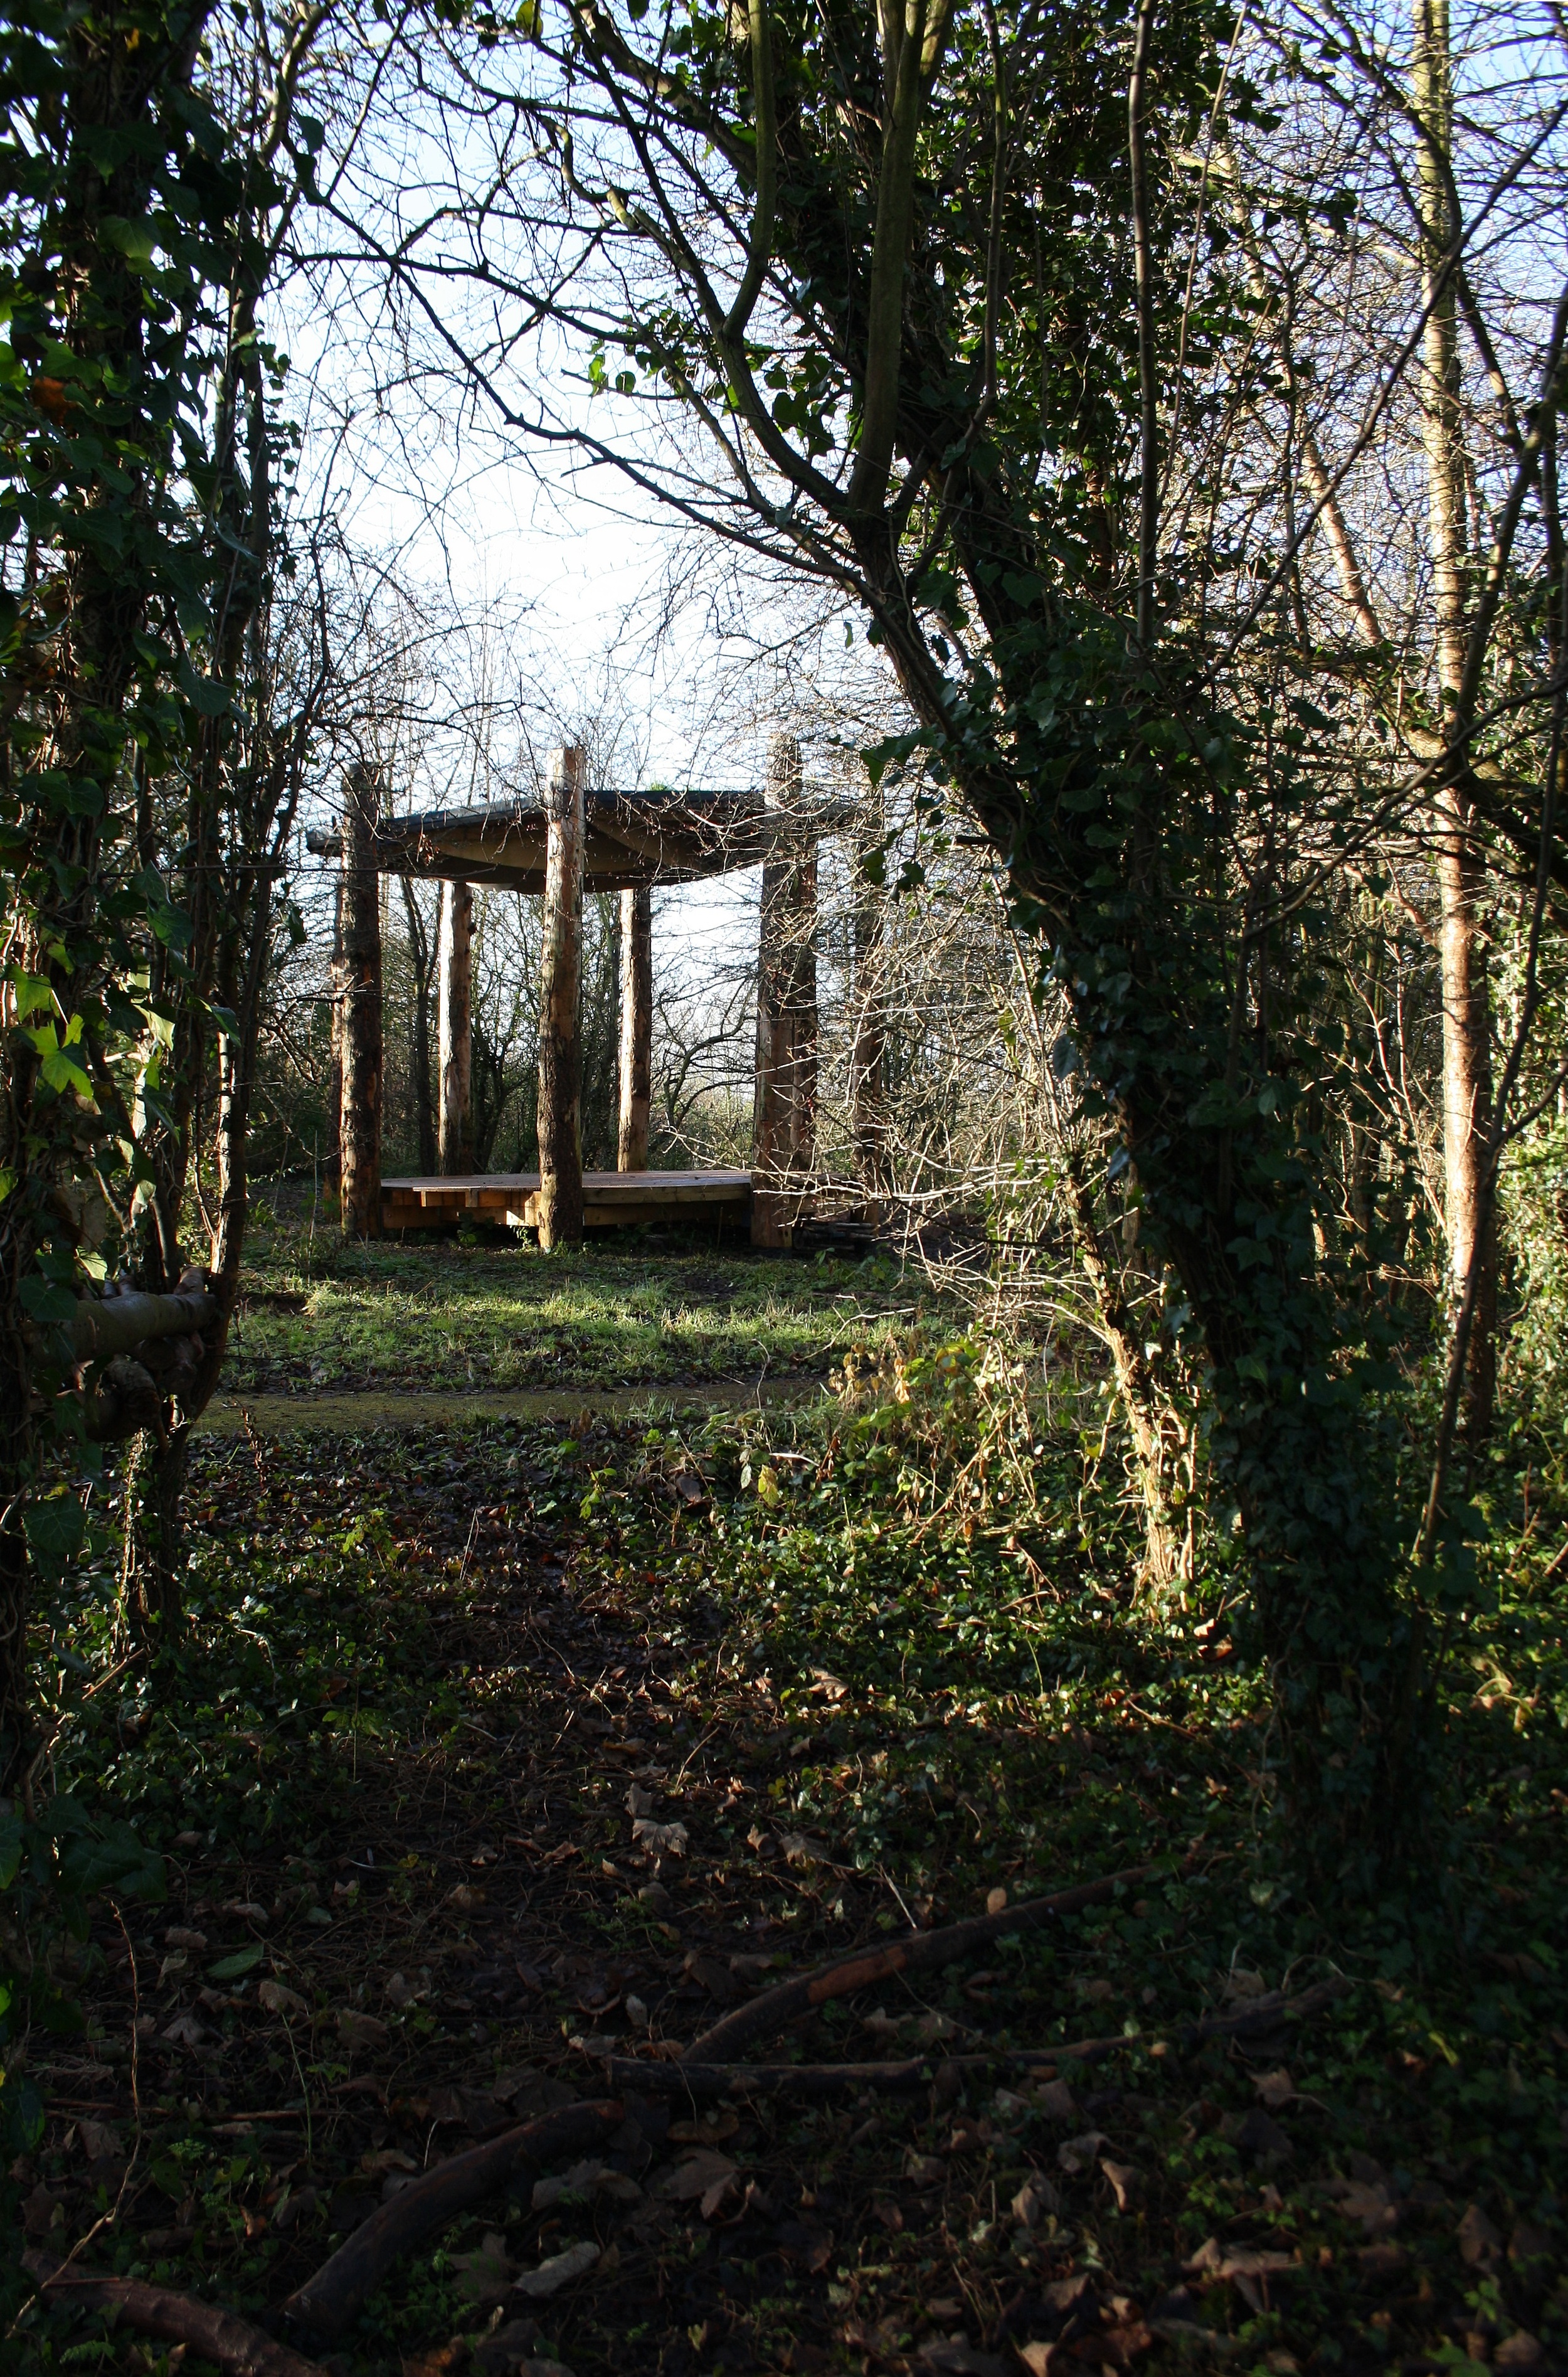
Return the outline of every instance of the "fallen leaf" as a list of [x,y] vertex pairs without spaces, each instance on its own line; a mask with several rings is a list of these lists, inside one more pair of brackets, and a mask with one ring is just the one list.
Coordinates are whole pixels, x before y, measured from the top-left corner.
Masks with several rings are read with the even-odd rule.
[[802,1833],[784,1833],[779,1835],[779,1845],[790,1865],[803,1868],[826,1860],[828,1857],[827,1845],[817,1837]]
[[198,2045],[206,2035],[204,2027],[192,2013],[181,2013],[161,2033],[163,2038],[170,2043],[193,2049]]
[[119,2157],[124,2152],[123,2144],[119,2133],[111,2123],[83,2118],[77,2124],[77,2133],[88,2159],[95,2163],[111,2156]]
[[1120,2370],[1128,2368],[1135,2357],[1151,2348],[1154,2339],[1147,2326],[1142,2321],[1131,2321],[1114,2325],[1084,2338],[1073,2347],[1075,2355],[1099,2366],[1108,2365]]
[[547,2176],[535,2182],[530,2198],[531,2208],[535,2213],[550,2209],[568,2195],[589,2196],[607,2172],[607,2167],[598,2158],[588,2158],[573,2166],[566,2173]]
[[779,2224],[774,2232],[774,2240],[783,2258],[796,2264],[809,2275],[819,2275],[832,2258],[834,2241],[831,2232],[809,2223],[789,2219]]
[[266,2011],[285,2016],[308,2014],[309,2007],[304,1998],[279,1981],[271,1978],[261,1981],[257,1990],[257,2001]]
[[517,2272],[506,2250],[506,2240],[501,2232],[486,2232],[479,2248],[468,2252],[451,2256],[452,2267],[458,2272],[457,2290],[464,2299],[481,2309],[503,2299],[510,2288]]
[[684,1857],[689,1839],[688,1828],[680,1822],[662,1825],[646,1818],[634,1821],[633,1831],[634,1840],[644,1848],[657,1855],[668,1855],[677,1857]]
[[873,2198],[871,2205],[872,2216],[884,2228],[896,2235],[903,2230],[905,2223],[901,2207],[889,2197]]
[[267,1952],[258,1943],[222,1959],[208,1968],[208,1979],[226,1983],[239,1979],[255,1968]]
[[1496,2257],[1501,2252],[1502,2240],[1498,2231],[1484,2212],[1472,2203],[1462,2216],[1455,2233],[1462,2257],[1466,2264],[1472,2266]]
[[1140,2175],[1134,2167],[1116,2162],[1107,2157],[1100,2157],[1099,2168],[1111,2186],[1119,2212],[1126,2212],[1142,2187]]
[[1345,2216],[1360,2220],[1366,2234],[1370,2237],[1391,2230],[1398,2224],[1398,2207],[1392,2202],[1386,2184],[1381,2181],[1370,2182],[1357,2180],[1330,2182],[1324,2190],[1337,2204]]
[[958,2026],[955,2020],[939,2010],[931,2010],[921,2016],[916,2025],[916,2034],[922,2043],[929,2045],[949,2039],[956,2034]]
[[725,2187],[736,2177],[736,2167],[729,2157],[709,2149],[701,2149],[685,2157],[678,2166],[661,2175],[653,2192],[667,2201],[684,2202],[705,2199],[716,2186]]
[[904,2175],[919,2186],[933,2185],[945,2177],[944,2164],[938,2157],[911,2149],[907,2153],[904,2165]]
[[736,2133],[741,2126],[739,2117],[727,2109],[709,2113],[696,2119],[671,2122],[667,2134],[672,2143],[714,2146],[719,2145]]
[[1264,2106],[1270,2111],[1277,2111],[1293,2100],[1295,2092],[1290,2073],[1282,2066],[1273,2071],[1254,2076],[1254,2087]]
[[627,1789],[624,1803],[628,1813],[635,1819],[647,1817],[651,1814],[654,1805],[653,1795],[634,1782]]
[[1039,2171],[1031,2171],[1012,2200],[1011,2207],[1012,2216],[1026,2228],[1032,2230],[1041,2217],[1057,2212],[1060,2200],[1055,2190]]
[[157,1986],[160,1989],[169,1985],[171,1981],[175,1981],[190,1968],[190,1956],[183,1951],[176,1951],[165,1956],[160,1965]]
[[1031,2377],[1048,2377],[1052,2357],[1066,2348],[1056,2344],[1043,2341],[1032,2341],[1018,2347],[1019,2356]]
[[378,2018],[351,2009],[343,2009],[338,2015],[337,2027],[339,2039],[350,2051],[361,2051],[384,2044],[389,2036],[387,2025]]
[[541,2263],[535,2270],[524,2274],[516,2280],[515,2290],[533,2299],[546,2299],[554,2295],[564,2287],[594,2267],[600,2258],[600,2249],[596,2242],[585,2241],[569,2248]]
[[417,2001],[422,1992],[411,1985],[401,1972],[395,1972],[386,1985],[384,1994],[388,2003],[398,2012],[402,2012]]
[[1093,2168],[1099,2157],[1100,2149],[1110,2142],[1102,2132],[1091,2131],[1078,2137],[1062,2142],[1057,2150],[1057,2158],[1060,2168],[1070,2175],[1076,2175]]
[[960,2337],[947,2340],[934,2339],[921,2347],[916,2358],[916,2368],[933,2372],[933,2377],[1006,2377],[1005,2364],[997,2357],[978,2350]]
[[208,1944],[208,1937],[198,1930],[184,1927],[172,1927],[164,1932],[165,1945],[171,1949],[184,1950],[199,1953],[207,1951]]
[[395,2148],[383,2148],[367,2151],[361,2158],[360,2169],[372,2176],[383,2176],[393,2171],[410,2173],[417,2171],[421,2166],[405,2152]]
[[1503,2341],[1492,2353],[1493,2369],[1523,2372],[1530,2372],[1545,2368],[1548,2358],[1539,2340],[1530,2333],[1520,2329]]
[[483,1893],[464,1883],[458,1883],[448,1893],[445,1903],[458,1913],[471,1912],[481,1901]]
[[986,1899],[986,1911],[989,1916],[996,1916],[1004,1910],[1008,1902],[1008,1894],[1004,1886],[995,1886],[988,1892]]
[[628,2020],[636,2029],[645,2029],[649,2026],[650,2017],[648,2009],[645,2001],[634,1993],[629,1993],[624,2000],[624,2011]]
[[507,2377],[528,2360],[529,2353],[538,2335],[538,2322],[526,2318],[508,2323],[483,2338],[473,2348],[474,2366],[486,2377]]
[[444,2345],[430,2347],[403,2360],[401,2377],[454,2377],[469,2364],[469,2347],[465,2338],[457,2337]]
[[1035,2092],[1035,2101],[1039,2108],[1051,2120],[1061,2126],[1078,2119],[1078,2108],[1068,2083],[1061,2079],[1052,2079],[1039,2085]]
[[265,1926],[269,1919],[267,1910],[257,1903],[246,1901],[229,1902],[222,1911],[232,1917]]
[[1061,2316],[1075,2311],[1091,2311],[1098,2306],[1092,2280],[1087,2272],[1080,2274],[1050,2283],[1041,2290],[1043,2301]]
[[1227,2001],[1232,2002],[1247,2002],[1266,1995],[1268,1986],[1263,1974],[1242,1968],[1233,1968],[1226,1977],[1223,1993]]

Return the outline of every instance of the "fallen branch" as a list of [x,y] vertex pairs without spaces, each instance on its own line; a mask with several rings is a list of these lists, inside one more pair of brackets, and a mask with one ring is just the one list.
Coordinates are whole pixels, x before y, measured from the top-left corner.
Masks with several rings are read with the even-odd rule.
[[622,2124],[625,2109],[619,2102],[603,2100],[569,2107],[518,2126],[444,2162],[400,2190],[366,2219],[331,2257],[285,2301],[284,2313],[308,2330],[337,2334],[353,2318],[368,2296],[406,2252],[504,2185],[519,2167],[584,2152]]
[[912,1932],[894,1942],[782,1983],[725,2017],[686,2049],[683,2060],[707,2064],[730,2062],[758,2039],[770,2037],[825,2002],[902,1973],[937,1969],[1010,1931],[1024,1929],[1097,1903],[1148,1877],[1157,1868],[1145,1865],[1047,1896],[1021,1901],[994,1915],[975,1917],[929,1932]]
[[161,2341],[183,2346],[236,2377],[325,2377],[317,2362],[307,2359],[231,2311],[163,2287],[130,2279],[79,2271],[36,2251],[24,2254],[24,2265],[49,2299],[112,2311],[121,2325]]
[[[1060,2063],[1098,2061],[1124,2049],[1158,2044],[1158,2035],[1138,2030],[1038,2049],[996,2049],[937,2059],[928,2055],[865,2062],[762,2065],[693,2060],[691,2052],[679,2060],[608,2057],[595,2060],[605,2081],[624,2092],[710,2101],[720,2098],[780,2096],[811,2101],[859,2092],[902,2093],[930,2084],[937,2066],[964,2072],[996,2067],[1051,2075]],[[1352,1984],[1338,1976],[1289,1999],[1273,1992],[1232,2014],[1205,2018],[1181,2026],[1174,2038],[1184,2049],[1212,2037],[1262,2036],[1307,2019],[1347,1992]]]

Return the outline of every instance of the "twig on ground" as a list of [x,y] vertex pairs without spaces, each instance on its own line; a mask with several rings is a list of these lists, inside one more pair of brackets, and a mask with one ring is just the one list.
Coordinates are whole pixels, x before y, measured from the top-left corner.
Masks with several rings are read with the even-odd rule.
[[1158,1869],[1146,1864],[1046,1896],[1021,1901],[999,1912],[905,1938],[781,1984],[721,2019],[685,2050],[684,2060],[709,2064],[731,2061],[756,2040],[771,2037],[819,2005],[898,1974],[940,1968],[1001,1936],[1099,1902],[1145,1879]]
[[[1140,2030],[1036,2049],[996,2049],[938,2059],[926,2055],[880,2061],[764,2065],[704,2060],[607,2057],[596,2065],[607,2083],[626,2093],[710,2099],[778,2096],[812,2100],[859,2091],[903,2093],[930,2084],[938,2067],[965,2072],[996,2067],[1051,2073],[1059,2063],[1099,2061],[1121,2050],[1159,2043],[1156,2035]],[[1301,2023],[1349,1990],[1351,1983],[1338,1976],[1289,1998],[1272,1992],[1234,2013],[1204,2018],[1175,2032],[1175,2043],[1182,2049],[1214,2037],[1267,2037],[1283,2025]]]
[[186,2347],[235,2377],[324,2377],[319,2366],[258,2329],[234,2312],[167,2288],[135,2280],[60,2267],[47,2255],[35,2250],[24,2255],[24,2265],[48,2298],[115,2312],[119,2324],[137,2333]]
[[366,2219],[316,2273],[295,2290],[283,2305],[284,2313],[308,2330],[336,2334],[349,2322],[396,2262],[421,2240],[504,2185],[520,2166],[584,2152],[622,2123],[625,2109],[618,2101],[604,2100],[568,2107],[517,2127],[441,2163],[402,2189]]

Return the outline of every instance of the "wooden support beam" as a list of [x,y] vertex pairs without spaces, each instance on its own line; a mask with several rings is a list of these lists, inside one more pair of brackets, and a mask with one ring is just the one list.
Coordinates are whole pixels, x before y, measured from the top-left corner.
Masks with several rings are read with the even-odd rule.
[[[783,1246],[799,1217],[814,1163],[817,1051],[816,919],[816,842],[802,832],[799,841],[787,835],[763,868],[759,939],[752,1242],[764,1248]],[[799,817],[802,808],[800,746],[793,736],[776,735],[769,741],[765,795],[768,808]]]
[[442,884],[438,939],[438,1074],[440,1096],[438,1121],[438,1166],[443,1175],[468,1175],[475,1169],[471,1105],[471,961],[473,893],[469,883],[449,879]]
[[620,893],[621,982],[618,1169],[623,1173],[647,1171],[651,1091],[652,985],[651,890],[644,885]]
[[360,765],[350,770],[345,783],[342,871],[343,912],[343,1003],[340,1155],[341,1224],[345,1235],[365,1238],[382,1236],[380,1170],[383,1088],[383,981],[380,886],[371,850],[380,805],[380,783],[373,771]]
[[850,1102],[858,1178],[865,1195],[868,1220],[880,1220],[881,1201],[890,1187],[885,1092],[886,986],[883,890],[868,873],[868,861],[882,846],[881,800],[877,796],[873,816],[857,838],[855,849],[856,876],[852,914],[854,1025],[850,1067]]
[[574,745],[551,753],[546,797],[547,836],[540,988],[538,1120],[540,1183],[537,1202],[540,1245],[544,1248],[582,1240],[584,1224],[581,1130],[580,996],[583,868],[585,750]]
[[330,993],[330,1059],[327,1127],[331,1137],[326,1153],[325,1177],[331,1186],[341,1186],[341,1124],[343,1069],[343,1040],[346,980],[344,962],[344,898],[342,871],[340,866],[335,888],[334,936],[329,974]]

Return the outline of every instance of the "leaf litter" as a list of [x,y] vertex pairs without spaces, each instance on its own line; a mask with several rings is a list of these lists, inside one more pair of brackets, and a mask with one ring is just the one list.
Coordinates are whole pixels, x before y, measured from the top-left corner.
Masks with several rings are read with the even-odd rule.
[[[1366,1941],[1344,2006],[1288,2040],[1265,2020],[1303,1935],[1244,1888],[1260,1710],[1240,1673],[1202,1685],[1208,1723],[1158,1732],[1134,1711],[1194,1693],[1129,1612],[1115,1653],[1062,1562],[1051,1696],[1019,1683],[1008,1558],[965,1542],[908,1559],[883,1519],[802,1532],[795,1509],[820,1462],[775,1463],[770,1497],[742,1489],[740,1450],[703,1443],[701,1509],[636,1488],[647,1457],[632,1430],[314,1440],[288,1474],[208,1444],[196,1461],[196,1576],[227,1572],[244,1505],[255,1627],[270,1655],[248,1657],[216,1614],[193,1628],[208,1702],[160,1710],[127,1749],[84,1724],[63,1752],[171,1856],[171,1922],[143,1938],[96,1926],[86,2042],[37,2055],[52,2122],[28,2170],[30,2225],[97,2217],[85,2176],[142,2119],[142,2157],[100,2244],[154,2277],[257,2307],[279,2301],[399,2187],[504,2126],[597,2091],[588,2042],[665,2058],[769,1982],[897,1936],[1151,1856],[1168,1862],[1139,1893],[991,1953],[991,1965],[821,2007],[768,2050],[802,2063],[926,2055],[920,2090],[827,2105],[754,2097],[705,2112],[635,2098],[605,2154],[516,2182],[398,2268],[339,2352],[344,2377],[442,2369],[693,2371],[1124,2369],[1182,2355],[1269,2371],[1499,2368],[1531,2377],[1567,2361],[1562,2272],[1562,2106],[1550,1975],[1568,1941],[1522,1845],[1474,1806],[1496,1891],[1495,1938],[1526,1898],[1533,1969],[1382,1974]],[[990,2045],[1043,2050],[1081,2035],[1087,2007],[1111,2042],[1093,2061],[1025,2076],[944,2060]],[[1258,2039],[1182,2045],[1184,2020],[1262,2005]],[[1562,1763],[1544,1735],[1528,1770],[1545,1811]],[[617,1517],[576,1516],[614,1478]],[[682,1819],[660,1819],[658,1792],[679,1775]]]

